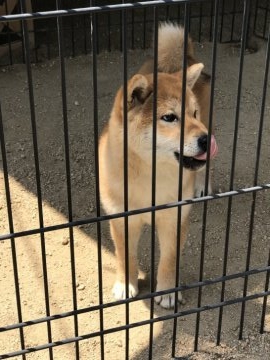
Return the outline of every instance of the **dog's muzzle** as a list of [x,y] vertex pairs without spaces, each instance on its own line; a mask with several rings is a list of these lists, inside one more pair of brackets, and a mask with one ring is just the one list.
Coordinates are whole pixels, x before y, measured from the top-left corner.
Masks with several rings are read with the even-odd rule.
[[[183,167],[190,170],[197,170],[202,167],[206,164],[206,160],[198,160],[193,157],[191,157],[183,156]],[[178,152],[174,152],[175,157],[178,162],[180,161],[180,153]]]
[[[198,138],[198,146],[200,150],[200,152],[195,156],[191,157],[187,156],[183,156],[183,167],[190,170],[197,170],[204,166],[206,164],[207,154],[207,149],[208,137],[207,135],[203,135]],[[210,149],[210,159],[214,158],[216,155],[218,151],[218,147],[214,136],[212,134],[211,138]],[[176,151],[174,154],[175,157],[178,162],[180,161],[180,153]]]

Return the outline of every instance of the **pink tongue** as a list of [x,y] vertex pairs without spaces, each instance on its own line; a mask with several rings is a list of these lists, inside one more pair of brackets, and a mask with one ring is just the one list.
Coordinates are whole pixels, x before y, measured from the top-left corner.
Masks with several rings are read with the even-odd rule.
[[[211,136],[210,153],[210,157],[211,159],[215,157],[217,155],[218,149],[218,148],[214,135]],[[195,159],[200,160],[206,160],[207,156],[207,152],[206,152],[202,154],[194,157]]]

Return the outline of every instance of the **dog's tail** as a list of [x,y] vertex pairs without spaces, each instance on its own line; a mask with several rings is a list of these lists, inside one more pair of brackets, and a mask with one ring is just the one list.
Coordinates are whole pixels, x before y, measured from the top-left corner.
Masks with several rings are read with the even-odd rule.
[[[182,68],[184,52],[184,29],[182,26],[169,22],[163,22],[159,25],[158,40],[158,72],[173,73],[181,70]],[[196,63],[194,56],[194,51],[192,41],[188,35],[187,54],[187,65],[190,66]],[[142,74],[148,74],[154,72],[154,63],[153,58],[149,58],[142,66],[138,72]]]
[[[182,69],[184,50],[184,28],[176,24],[166,22],[160,24],[159,28],[158,39],[158,70],[162,72],[172,73],[173,72],[179,71]],[[187,57],[188,65],[192,65],[196,62],[194,59],[194,51],[192,41],[190,37],[188,37],[187,52]]]

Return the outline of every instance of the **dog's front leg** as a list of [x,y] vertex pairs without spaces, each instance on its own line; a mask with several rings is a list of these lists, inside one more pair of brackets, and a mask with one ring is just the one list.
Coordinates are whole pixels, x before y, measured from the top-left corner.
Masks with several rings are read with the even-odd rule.
[[[110,220],[110,227],[111,233],[115,246],[117,262],[117,269],[116,280],[113,288],[113,292],[114,298],[118,300],[126,298],[126,267],[125,263],[126,255],[125,226],[124,219]],[[137,246],[140,235],[142,225],[140,220],[135,217],[128,219],[128,248],[129,256],[128,260],[129,270],[128,275],[129,273],[128,284],[129,292],[128,297],[135,297],[138,293],[138,280],[137,257]]]
[[[197,197],[201,197],[206,195],[205,190],[205,184],[206,170],[204,169],[201,170],[196,173],[195,184],[195,192],[194,196]],[[212,195],[213,191],[212,192],[211,177],[210,175],[208,181],[208,186],[207,195]]]
[[[176,262],[177,258],[180,254],[177,255],[177,210],[169,210],[171,211],[166,210],[167,214],[160,217],[157,222],[158,234],[160,246],[160,258],[157,277],[157,291],[159,291],[174,288],[176,284],[176,271],[181,270],[176,268]],[[161,306],[165,308],[172,308],[175,304],[175,293],[172,293],[155,297],[155,301]],[[181,222],[180,251],[182,251],[186,236],[187,228],[187,216],[185,216],[185,220]],[[178,301],[181,302],[183,301],[181,293],[178,291]]]

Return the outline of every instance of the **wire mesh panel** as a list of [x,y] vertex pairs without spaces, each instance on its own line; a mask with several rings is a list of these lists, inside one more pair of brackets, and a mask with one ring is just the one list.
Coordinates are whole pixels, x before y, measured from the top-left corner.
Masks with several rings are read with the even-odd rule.
[[[24,63],[1,67],[0,128],[1,153],[0,164],[0,359],[198,359],[241,356],[247,359],[267,358],[270,350],[269,279],[270,270],[269,205],[269,116],[268,112],[269,28],[267,20],[263,36],[266,40],[253,55],[246,52],[252,13],[251,1],[160,1],[117,3],[80,1],[76,9],[72,8],[73,2],[46,2],[32,1],[32,10],[26,0],[11,12],[4,0],[0,23],[12,30],[18,21]],[[181,52],[162,61],[160,49],[164,46],[160,24],[181,35]],[[170,283],[159,284],[171,268],[173,275]],[[10,44],[6,59],[13,64],[15,53]],[[195,166],[204,168],[195,174],[200,186],[193,187]],[[138,271],[131,270],[136,266],[136,242],[138,242]],[[191,206],[189,229],[185,219]],[[202,84],[203,92],[196,90],[197,82]],[[116,272],[122,276],[114,285]],[[192,150],[198,141],[201,150]],[[185,247],[180,243],[187,233]],[[171,21],[182,26],[180,31]],[[8,45],[12,39],[8,29]],[[35,33],[35,49],[31,36]],[[105,177],[109,168],[111,177]]]

